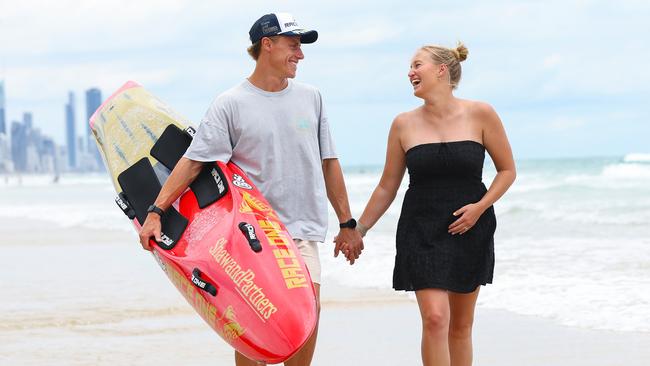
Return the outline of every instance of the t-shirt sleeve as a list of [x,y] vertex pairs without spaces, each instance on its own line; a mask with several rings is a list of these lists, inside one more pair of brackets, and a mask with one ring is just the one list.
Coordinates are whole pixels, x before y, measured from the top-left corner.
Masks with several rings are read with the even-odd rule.
[[229,120],[228,105],[224,98],[217,98],[211,105],[204,116],[190,145],[184,155],[188,159],[196,161],[207,162],[221,161],[227,163],[231,158],[233,148],[229,132]]
[[318,92],[319,108],[319,144],[320,150],[321,160],[328,159],[337,158],[335,147],[331,134],[328,122],[328,118],[321,95]]

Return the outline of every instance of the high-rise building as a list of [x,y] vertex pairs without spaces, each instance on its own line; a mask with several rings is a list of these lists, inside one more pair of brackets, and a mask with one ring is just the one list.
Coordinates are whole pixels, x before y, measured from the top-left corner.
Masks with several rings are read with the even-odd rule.
[[53,139],[49,137],[43,137],[41,145],[41,162],[43,171],[47,173],[54,173],[57,177],[59,174],[57,163],[56,149],[56,145]]
[[91,88],[86,91],[86,135],[88,140],[86,144],[88,152],[94,152],[96,149],[95,144],[92,139],[92,134],[89,123],[90,119],[99,106],[101,105],[102,99],[100,90],[96,88]]
[[69,168],[74,170],[77,166],[77,149],[76,145],[75,114],[74,92],[69,92],[69,100],[65,107],[66,129],[66,136],[67,148],[68,162]]
[[11,152],[15,171],[20,172],[26,171],[27,167],[27,130],[22,122],[14,121],[11,126]]
[[32,113],[28,112],[24,112],[23,115],[23,123],[25,127],[28,131],[32,129],[33,129],[33,118]]
[[7,134],[6,125],[5,99],[4,88],[4,82],[0,80],[0,134]]
[[13,171],[13,165],[11,155],[11,151],[8,137],[6,134],[0,133],[0,173],[7,173]]
[[102,102],[102,98],[101,91],[96,88],[91,88],[86,91],[86,108],[87,116],[86,120],[87,136],[87,150],[90,155],[94,157],[95,161],[96,170],[103,170],[103,164],[101,155],[92,135],[89,122],[91,117],[94,113],[100,106]]

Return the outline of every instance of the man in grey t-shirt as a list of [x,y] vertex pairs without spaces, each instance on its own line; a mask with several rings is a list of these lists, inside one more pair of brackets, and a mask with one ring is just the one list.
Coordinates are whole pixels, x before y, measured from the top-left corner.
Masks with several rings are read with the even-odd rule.
[[[242,168],[271,204],[287,227],[303,257],[312,277],[320,311],[320,265],[317,243],[325,240],[327,225],[326,197],[336,212],[341,228],[335,248],[335,257],[341,249],[352,265],[363,249],[362,238],[355,229],[356,222],[351,215],[342,171],[336,155],[320,93],[314,87],[294,81],[298,62],[304,58],[300,45],[315,42],[318,36],[317,31],[301,29],[289,13],[266,14],[254,23],[249,33],[251,43],[248,52],[256,62],[255,69],[248,79],[217,97],[208,109],[188,150],[169,176],[154,204],[162,210],[168,209],[200,172],[205,162],[232,161]],[[144,249],[151,250],[149,238],[160,241],[160,216],[153,211],[148,216],[140,232],[140,241]],[[289,366],[309,365],[314,352],[317,332],[317,328],[304,346],[284,364]],[[236,366],[260,365],[236,352]]]

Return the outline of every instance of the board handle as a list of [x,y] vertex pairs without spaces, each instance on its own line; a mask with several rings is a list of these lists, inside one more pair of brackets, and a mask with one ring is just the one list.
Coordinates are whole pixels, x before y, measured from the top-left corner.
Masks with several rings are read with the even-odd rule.
[[217,290],[215,286],[207,281],[201,277],[201,272],[198,268],[194,268],[191,279],[192,283],[197,287],[202,290],[207,292],[213,296],[217,296]]
[[257,237],[254,226],[248,223],[244,222],[240,222],[238,226],[244,236],[248,242],[249,245],[254,252],[259,253],[262,249],[261,243]]

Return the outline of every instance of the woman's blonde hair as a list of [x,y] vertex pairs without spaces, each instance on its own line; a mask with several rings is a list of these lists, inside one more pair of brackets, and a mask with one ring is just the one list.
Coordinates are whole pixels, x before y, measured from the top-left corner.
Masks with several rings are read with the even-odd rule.
[[428,45],[421,47],[421,50],[428,52],[433,61],[437,64],[443,64],[447,65],[449,76],[449,83],[452,87],[452,89],[456,89],[461,78],[461,67],[460,62],[465,61],[468,55],[468,50],[460,40],[455,48],[449,48],[436,45]]

